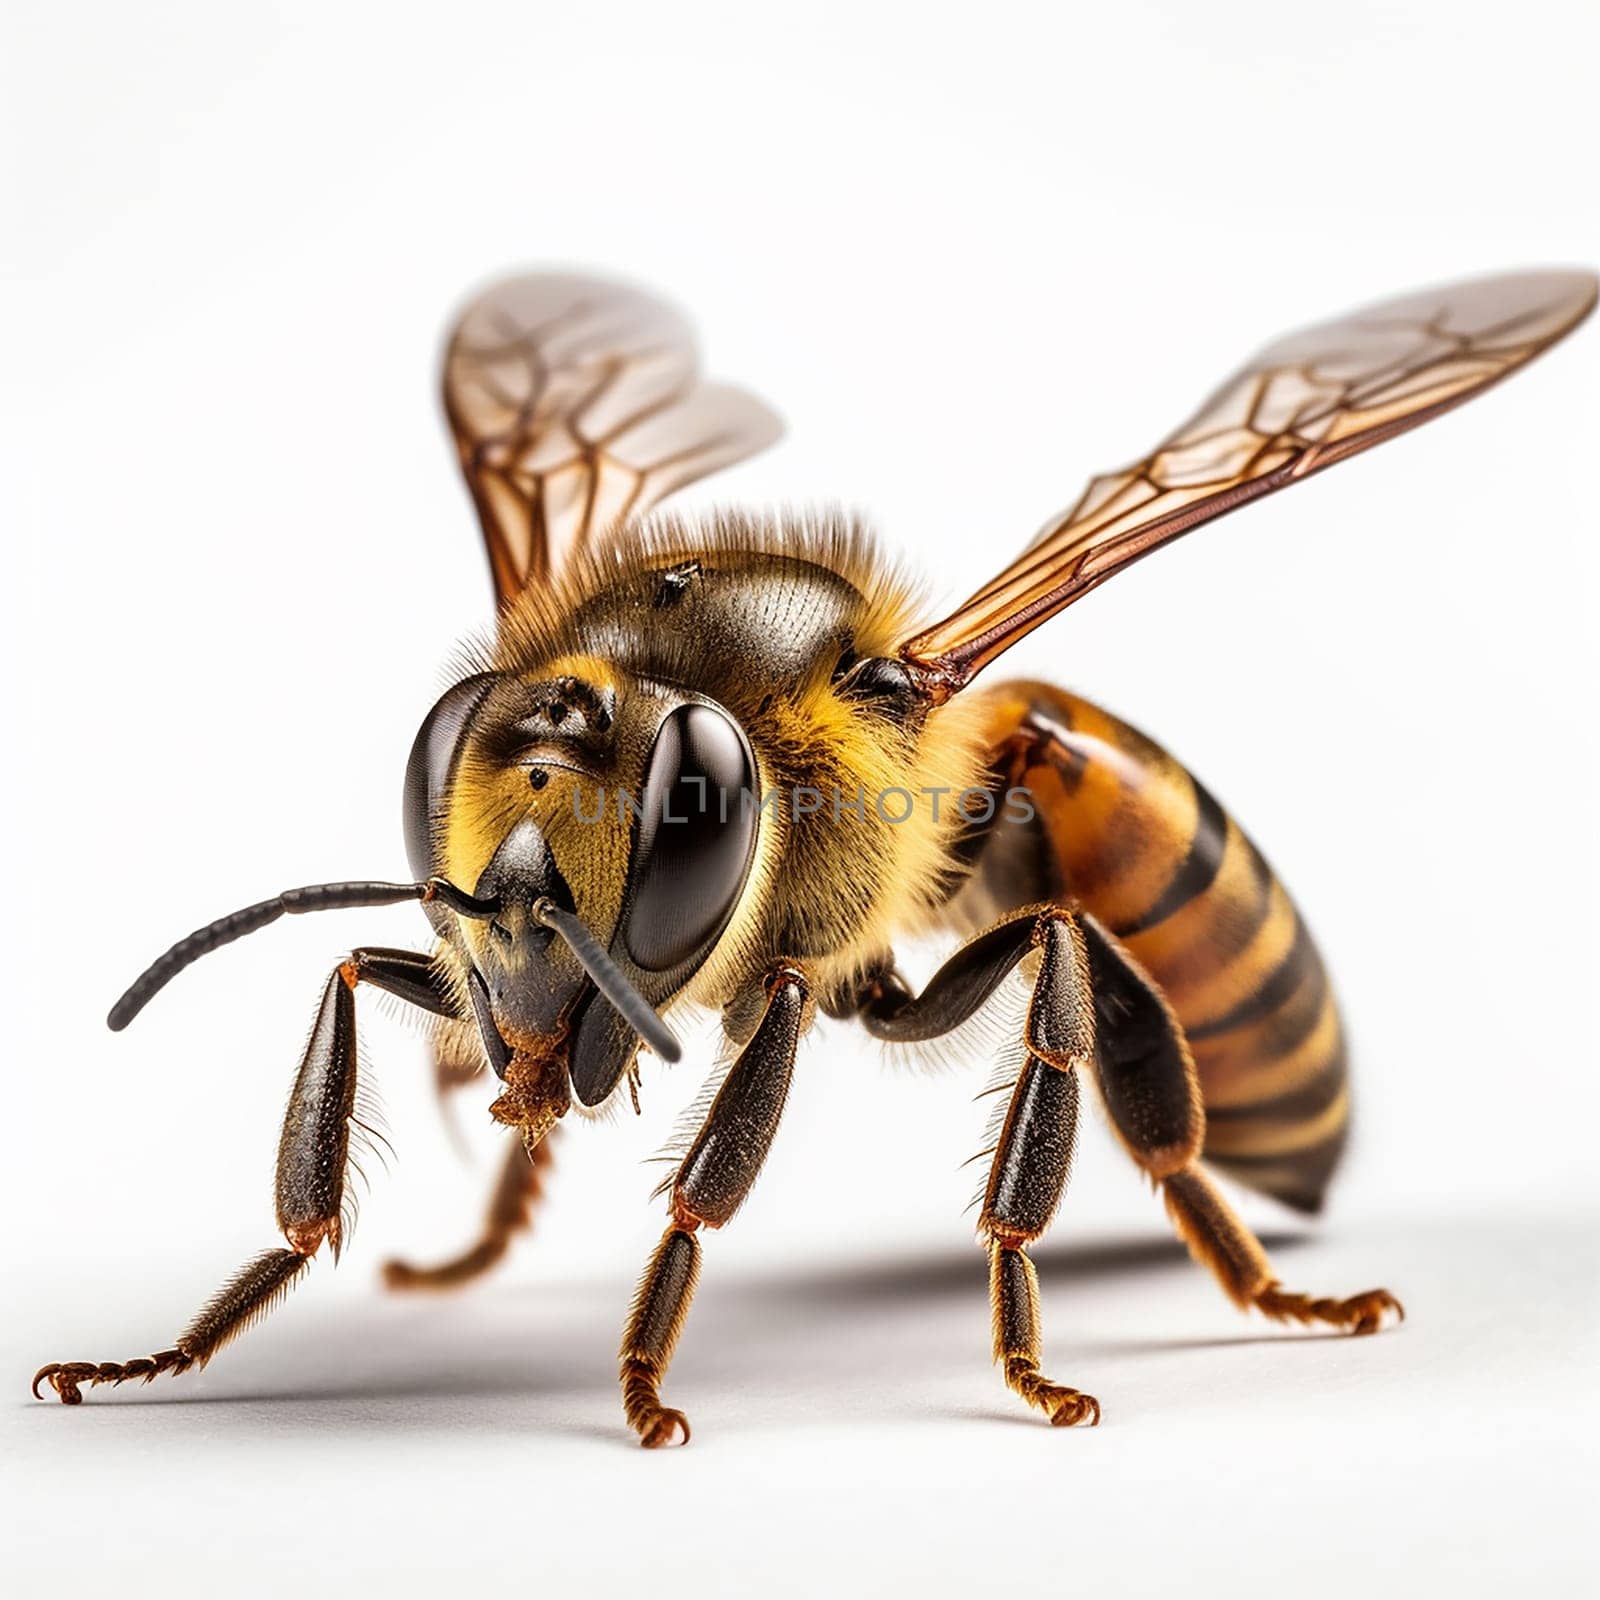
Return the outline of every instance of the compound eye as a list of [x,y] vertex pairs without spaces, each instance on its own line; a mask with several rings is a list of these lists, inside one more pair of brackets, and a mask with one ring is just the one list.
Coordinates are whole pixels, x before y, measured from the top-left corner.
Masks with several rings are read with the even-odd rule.
[[497,680],[498,674],[478,674],[449,689],[428,713],[415,739],[407,765],[403,802],[404,840],[411,871],[418,881],[435,874],[435,831],[470,722]]
[[750,866],[757,828],[754,762],[741,730],[724,711],[703,704],[677,707],[662,723],[650,756],[630,871],[631,896],[622,932],[628,955],[643,970],[661,973],[690,960],[719,934],[733,911]]

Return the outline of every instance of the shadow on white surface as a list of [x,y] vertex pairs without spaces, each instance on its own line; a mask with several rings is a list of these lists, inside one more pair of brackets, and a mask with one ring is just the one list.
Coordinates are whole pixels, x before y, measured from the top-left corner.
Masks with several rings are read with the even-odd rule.
[[[309,1331],[287,1307],[275,1313],[273,1339],[252,1328],[202,1373],[86,1390],[84,1404],[227,1406],[322,1401],[588,1394],[594,1387],[592,1323],[619,1324],[627,1300],[622,1286],[590,1280],[539,1285],[491,1278],[460,1292],[393,1295],[378,1292],[312,1313],[330,1326]],[[859,1345],[886,1341],[900,1378],[937,1372],[951,1352],[930,1342],[907,1341],[902,1325],[928,1325],[956,1308],[984,1325],[987,1268],[981,1253],[971,1249],[827,1268],[805,1267],[703,1283],[674,1379],[695,1369],[734,1383],[756,1382],[772,1370],[823,1386],[841,1371],[860,1371]],[[1147,1284],[1195,1269],[1182,1245],[1168,1238],[1049,1242],[1034,1250],[1035,1263],[1053,1298],[1089,1284],[1104,1289],[1135,1276]],[[1072,1343],[1078,1357],[1228,1348],[1282,1337],[1240,1319],[1236,1336],[1135,1338]],[[1274,1256],[1287,1256],[1314,1239],[1302,1232],[1262,1236]],[[237,1377],[248,1349],[249,1383]],[[302,1301],[316,1290],[310,1281],[298,1291]],[[1345,1337],[1316,1329],[1303,1337]]]
[[1054,1242],[1039,1251],[1049,1370],[1099,1396],[1106,1418],[1098,1430],[1051,1430],[1013,1401],[988,1366],[984,1260],[976,1250],[705,1278],[667,1389],[696,1427],[689,1449],[648,1454],[633,1447],[620,1417],[612,1353],[630,1285],[613,1277],[518,1282],[535,1249],[503,1279],[454,1297],[398,1298],[326,1274],[202,1375],[92,1396],[76,1411],[24,1400],[23,1378],[58,1342],[62,1326],[143,1327],[173,1287],[144,1288],[145,1306],[123,1306],[117,1284],[29,1298],[6,1338],[17,1403],[5,1408],[9,1571],[27,1594],[212,1593],[219,1573],[234,1594],[333,1593],[380,1580],[388,1593],[434,1593],[441,1582],[538,1582],[545,1593],[634,1594],[646,1569],[653,1593],[737,1594],[1058,1592],[1069,1538],[1074,1583],[1107,1594],[1295,1591],[1343,1596],[1373,1548],[1404,1551],[1405,1582],[1362,1581],[1375,1594],[1448,1583],[1455,1594],[1495,1593],[1513,1579],[1566,1593],[1593,1565],[1581,1528],[1585,1434],[1595,1418],[1592,1354],[1595,1276],[1587,1220],[1552,1215],[1353,1224],[1268,1239],[1291,1284],[1342,1293],[1385,1281],[1408,1300],[1409,1323],[1370,1340],[1275,1329],[1241,1317],[1175,1243],[1160,1237]]

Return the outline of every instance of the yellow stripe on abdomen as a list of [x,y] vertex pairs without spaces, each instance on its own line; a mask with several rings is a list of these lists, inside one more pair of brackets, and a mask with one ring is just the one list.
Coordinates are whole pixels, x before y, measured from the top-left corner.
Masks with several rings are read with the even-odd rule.
[[1208,1108],[1207,1158],[1242,1181],[1303,1209],[1317,1209],[1343,1144],[1349,1116],[1344,1044],[1337,1006],[1316,946],[1286,890],[1241,828],[1185,768],[1152,740],[1088,701],[1046,685],[1021,683],[999,692],[1026,701],[1031,754],[1025,775],[1064,888],[1115,935],[1159,984],[1188,1036]]

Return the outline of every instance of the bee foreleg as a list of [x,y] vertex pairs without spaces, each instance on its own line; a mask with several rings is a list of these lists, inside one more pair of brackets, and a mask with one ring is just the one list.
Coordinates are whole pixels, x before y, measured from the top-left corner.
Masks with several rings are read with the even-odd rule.
[[354,995],[357,985],[365,982],[435,1014],[453,1016],[457,1007],[436,964],[428,956],[404,950],[357,949],[329,977],[289,1101],[280,1138],[276,1185],[277,1222],[291,1247],[309,1257],[327,1240],[337,1263],[343,1244],[352,1127],[358,1126],[357,1107],[358,1065]]
[[172,1348],[122,1363],[48,1363],[35,1374],[31,1388],[37,1398],[41,1382],[48,1382],[64,1405],[81,1403],[81,1385],[120,1384],[133,1378],[148,1382],[162,1374],[178,1375],[197,1365],[203,1367],[224,1344],[273,1307],[308,1263],[310,1256],[291,1250],[268,1250],[244,1267],[204,1306]]
[[1385,1290],[1371,1290],[1341,1301],[1283,1291],[1266,1252],[1200,1166],[1206,1123],[1200,1083],[1183,1031],[1156,985],[1122,948],[1094,922],[1086,918],[1085,929],[1099,1021],[1098,1076],[1106,1106],[1120,1138],[1135,1160],[1161,1188],[1167,1212],[1193,1256],[1210,1270],[1232,1300],[1245,1309],[1252,1307],[1275,1319],[1327,1323],[1359,1334],[1376,1331],[1387,1312],[1403,1317],[1401,1303]]
[[798,1044],[813,1014],[810,990],[803,973],[785,963],[765,976],[766,1002],[762,1018],[722,1084],[699,1133],[671,1182],[672,1222],[646,1268],[634,1300],[620,1351],[622,1395],[628,1420],[646,1448],[689,1440],[689,1424],[682,1412],[662,1406],[658,1389],[670,1362],[695,1289],[700,1261],[699,1227],[718,1228],[732,1219],[754,1185],[776,1132],[790,1084]]
[[357,1066],[354,991],[357,982],[369,982],[429,1010],[455,1009],[428,957],[404,951],[357,950],[329,976],[294,1084],[280,1137],[276,1187],[277,1219],[290,1248],[265,1251],[239,1271],[200,1312],[171,1348],[123,1363],[49,1363],[32,1380],[35,1395],[46,1381],[66,1405],[81,1402],[81,1387],[181,1373],[207,1363],[225,1344],[272,1308],[294,1282],[326,1238],[336,1259],[342,1246],[351,1125],[356,1115]]
[[701,1250],[692,1221],[681,1226],[675,1221],[662,1237],[643,1274],[632,1305],[620,1352],[620,1380],[626,1418],[647,1449],[690,1440],[690,1427],[683,1412],[661,1405],[659,1386],[672,1357],[695,1290],[700,1268]]

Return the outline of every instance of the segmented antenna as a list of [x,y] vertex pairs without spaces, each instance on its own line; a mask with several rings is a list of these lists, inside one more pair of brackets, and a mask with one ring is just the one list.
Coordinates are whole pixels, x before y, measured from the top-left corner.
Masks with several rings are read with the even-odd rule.
[[657,1055],[670,1063],[681,1060],[681,1045],[674,1034],[612,960],[583,922],[547,898],[539,898],[530,909],[533,920],[559,934],[601,992],[627,1023]]
[[499,910],[498,902],[477,900],[443,880],[435,879],[407,884],[366,881],[321,884],[295,888],[214,921],[177,942],[146,969],[111,1008],[106,1021],[113,1031],[122,1031],[175,976],[204,955],[267,926],[284,916],[318,911],[394,904],[410,899],[424,901],[437,898],[465,917],[488,918]]

